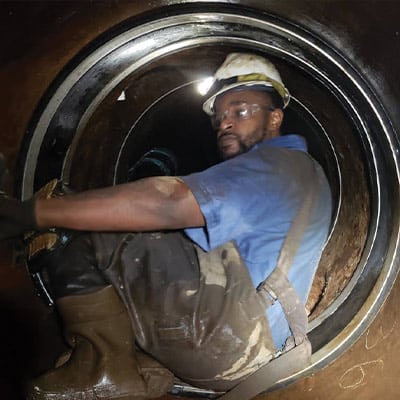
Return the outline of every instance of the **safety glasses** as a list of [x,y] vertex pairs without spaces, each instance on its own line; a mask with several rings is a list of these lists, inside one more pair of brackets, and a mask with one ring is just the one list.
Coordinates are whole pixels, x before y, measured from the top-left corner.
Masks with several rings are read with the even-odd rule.
[[227,109],[220,113],[215,113],[211,115],[211,122],[214,129],[219,129],[222,122],[227,118],[231,120],[235,123],[252,118],[254,114],[258,112],[262,109],[266,109],[269,111],[274,111],[274,108],[268,105],[252,104],[245,102],[241,102],[239,103],[234,103],[229,105]]

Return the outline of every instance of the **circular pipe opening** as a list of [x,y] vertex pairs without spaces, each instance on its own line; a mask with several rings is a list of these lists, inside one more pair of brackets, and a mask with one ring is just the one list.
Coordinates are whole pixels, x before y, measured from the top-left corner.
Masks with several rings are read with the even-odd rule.
[[[154,13],[136,17],[103,36],[68,65],[49,90],[31,122],[21,151],[19,177],[21,198],[30,197],[35,190],[52,178],[60,178],[77,190],[117,183],[127,179],[127,171],[145,151],[155,147],[167,148],[178,160],[178,174],[185,174],[205,168],[217,161],[214,138],[207,116],[201,110],[202,97],[197,91],[197,83],[211,74],[229,52],[244,50],[266,55],[276,64],[293,96],[293,100],[285,113],[284,133],[300,133],[307,138],[311,153],[323,166],[333,189],[336,211],[332,231],[324,252],[307,306],[310,312],[310,338],[314,350],[312,366],[291,379],[325,366],[354,343],[369,324],[387,297],[397,272],[398,234],[397,212],[399,171],[394,147],[395,135],[385,111],[365,79],[343,55],[312,33],[281,18],[240,6],[192,4],[161,9]],[[186,393],[196,393],[190,387],[178,389]]]

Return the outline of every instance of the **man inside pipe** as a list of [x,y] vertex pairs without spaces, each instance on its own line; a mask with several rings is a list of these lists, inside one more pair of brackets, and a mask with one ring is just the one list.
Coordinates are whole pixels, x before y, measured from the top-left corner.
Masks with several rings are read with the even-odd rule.
[[257,288],[274,270],[292,223],[313,183],[314,201],[297,251],[287,276],[289,284],[297,294],[303,309],[329,230],[331,218],[331,192],[323,171],[307,152],[305,140],[297,134],[281,135],[280,127],[290,96],[276,68],[269,60],[255,54],[231,53],[217,71],[202,108],[211,117],[222,161],[204,171],[180,177],[168,176],[149,177],[115,186],[59,196],[48,196],[23,202],[13,199],[1,199],[0,224],[2,238],[16,236],[30,230],[39,230],[43,235],[47,228],[66,228],[74,232],[71,239],[49,251],[39,252],[38,258],[45,266],[43,273],[55,299],[63,325],[64,336],[71,349],[70,353],[57,361],[55,368],[32,380],[27,386],[28,399],[94,398],[111,399],[141,399],[157,397],[170,390],[174,376],[194,386],[219,391],[227,391],[292,345],[292,334],[277,293],[270,293],[268,308]]

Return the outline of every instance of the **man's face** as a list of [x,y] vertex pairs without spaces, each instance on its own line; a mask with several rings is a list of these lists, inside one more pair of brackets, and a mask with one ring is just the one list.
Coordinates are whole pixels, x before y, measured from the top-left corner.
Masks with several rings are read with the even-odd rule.
[[[228,159],[247,151],[257,143],[263,140],[271,138],[280,134],[279,129],[282,118],[282,111],[278,109],[274,110],[272,109],[270,96],[266,93],[261,91],[243,90],[239,91],[232,91],[218,97],[215,103],[215,107],[216,111],[212,118],[213,125],[217,132],[217,143],[222,159]],[[279,114],[278,119],[272,114]]]

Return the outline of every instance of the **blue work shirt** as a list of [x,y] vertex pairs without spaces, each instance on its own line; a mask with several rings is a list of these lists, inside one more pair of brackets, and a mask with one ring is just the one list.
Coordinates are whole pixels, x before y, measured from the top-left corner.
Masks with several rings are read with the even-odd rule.
[[[255,287],[261,282],[266,279],[276,266],[279,253],[292,221],[302,202],[304,189],[302,184],[294,177],[297,166],[292,161],[291,156],[293,151],[307,152],[306,141],[299,135],[284,135],[257,144],[247,152],[213,166],[201,172],[191,174],[182,178],[193,193],[205,218],[206,224],[205,228],[193,228],[185,229],[185,233],[205,251],[209,251],[229,241],[235,241],[241,255],[248,268],[250,276]],[[318,175],[318,189],[317,200],[301,244],[289,272],[288,277],[300,298],[305,303],[311,287],[314,276],[330,227],[332,208],[331,192],[326,178],[320,166],[316,163]],[[281,348],[291,333],[279,301],[265,311],[270,324],[272,336],[277,348]]]

